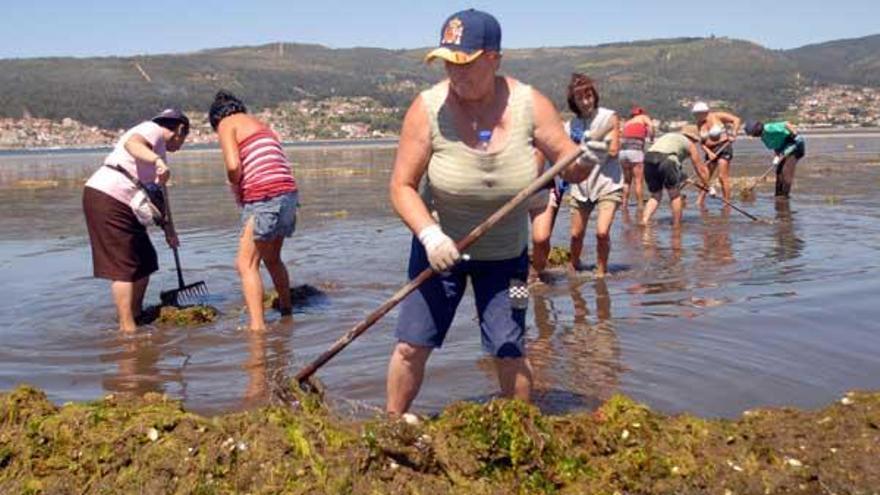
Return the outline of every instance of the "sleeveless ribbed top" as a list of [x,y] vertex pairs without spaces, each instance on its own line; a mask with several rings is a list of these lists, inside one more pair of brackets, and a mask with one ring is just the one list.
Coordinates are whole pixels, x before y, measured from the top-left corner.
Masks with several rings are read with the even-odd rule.
[[[508,102],[505,143],[500,150],[489,152],[478,151],[466,145],[458,134],[447,102],[448,83],[440,83],[421,93],[431,124],[432,153],[427,170],[427,196],[430,200],[429,208],[436,210],[441,228],[456,242],[465,236],[475,227],[538,177],[532,140],[534,125],[532,87],[518,82],[511,82]],[[509,214],[466,251],[474,260],[501,260],[517,257],[526,249],[529,237],[527,204],[525,202]]]

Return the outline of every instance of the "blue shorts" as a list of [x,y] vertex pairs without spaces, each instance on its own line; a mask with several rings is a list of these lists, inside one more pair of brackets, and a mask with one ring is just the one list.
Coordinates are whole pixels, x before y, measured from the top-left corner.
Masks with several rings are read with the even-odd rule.
[[249,219],[254,216],[254,239],[258,241],[268,241],[283,237],[290,237],[295,230],[296,222],[296,212],[298,205],[298,192],[287,193],[264,200],[244,203],[241,215],[241,224],[243,230]]
[[[525,321],[526,309],[517,309],[512,306],[509,294],[513,286],[522,286],[528,275],[528,258],[525,250],[520,256],[506,260],[492,261],[462,261],[447,274],[437,274],[403,300],[395,335],[398,340],[417,346],[437,348],[441,347],[466,288],[467,278],[471,278],[480,325],[482,348],[487,354],[501,358],[516,358],[525,356]],[[411,280],[429,266],[425,250],[417,239],[413,237],[408,273]]]

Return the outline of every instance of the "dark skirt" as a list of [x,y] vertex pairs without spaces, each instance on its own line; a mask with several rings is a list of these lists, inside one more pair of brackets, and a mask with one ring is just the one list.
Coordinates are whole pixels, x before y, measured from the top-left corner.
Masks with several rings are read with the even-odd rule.
[[91,245],[94,276],[112,280],[134,282],[158,270],[157,255],[145,228],[137,219],[130,207],[107,194],[90,187],[85,187],[83,195],[83,207]]

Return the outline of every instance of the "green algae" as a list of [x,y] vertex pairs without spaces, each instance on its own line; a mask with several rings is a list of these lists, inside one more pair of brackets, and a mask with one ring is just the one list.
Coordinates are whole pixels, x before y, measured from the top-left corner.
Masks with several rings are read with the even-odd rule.
[[165,306],[161,307],[155,322],[160,325],[171,325],[181,327],[191,327],[213,322],[219,317],[219,311],[211,306],[197,305],[183,307]]
[[529,404],[501,399],[484,404],[454,403],[436,417],[413,424],[379,418],[362,422],[337,416],[317,397],[290,387],[291,404],[207,418],[186,412],[180,403],[154,393],[138,398],[111,396],[92,403],[55,406],[37,389],[22,387],[0,395],[0,493],[353,493],[465,493],[470,494],[531,493],[583,494],[760,493],[877,493],[880,475],[880,393],[851,393],[838,403],[817,411],[786,409],[749,411],[736,421],[661,415],[623,396],[614,396],[594,412],[548,417]]
[[564,248],[558,247],[552,247],[548,256],[548,261],[547,259],[548,266],[555,267],[567,265],[571,260],[571,254],[569,250]]

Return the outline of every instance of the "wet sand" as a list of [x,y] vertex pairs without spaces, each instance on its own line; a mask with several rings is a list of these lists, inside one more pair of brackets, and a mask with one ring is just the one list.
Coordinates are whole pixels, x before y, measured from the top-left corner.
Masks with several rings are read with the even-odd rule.
[[[775,209],[770,184],[759,187],[756,201],[741,206],[773,224],[757,224],[710,201],[707,214],[689,206],[682,231],[674,234],[664,204],[656,227],[646,232],[621,215],[613,228],[612,275],[604,281],[558,274],[550,285],[536,289],[528,318],[529,349],[536,369],[537,403],[551,413],[590,408],[619,391],[664,412],[686,411],[705,416],[738,416],[744,409],[772,405],[817,406],[839,398],[847,389],[880,389],[880,339],[875,298],[880,291],[880,139],[875,137],[817,138],[808,139],[808,158],[800,164],[790,209]],[[244,322],[238,279],[232,263],[238,234],[238,213],[223,183],[222,166],[215,151],[195,151],[171,159],[176,182],[171,192],[182,243],[181,254],[186,280],[205,280],[212,294],[209,302],[223,312],[217,323],[189,329],[146,327],[130,338],[116,333],[107,283],[91,278],[90,254],[80,207],[81,183],[102,157],[79,153],[0,158],[0,204],[5,212],[0,233],[0,339],[0,390],[25,382],[42,387],[54,402],[94,399],[108,392],[164,392],[204,414],[263,405],[274,388],[394,292],[404,281],[409,234],[388,207],[387,184],[393,148],[293,149],[303,205],[296,234],[283,250],[295,285],[309,283],[326,294],[300,307],[290,321],[271,314],[271,331],[258,336],[239,329]],[[481,356],[472,298],[465,298],[445,346],[432,357],[425,386],[415,406],[419,412],[437,411],[453,400],[485,400],[496,391],[490,362]],[[384,378],[396,315],[390,314],[318,373],[338,405],[367,413],[384,401]],[[734,175],[758,176],[770,161],[753,140],[738,144]],[[147,299],[156,303],[159,290],[175,286],[172,256],[156,235],[161,269],[152,279]],[[563,208],[553,237],[554,245],[567,246],[568,212]],[[593,261],[593,243],[589,234],[584,261]]]

